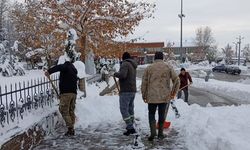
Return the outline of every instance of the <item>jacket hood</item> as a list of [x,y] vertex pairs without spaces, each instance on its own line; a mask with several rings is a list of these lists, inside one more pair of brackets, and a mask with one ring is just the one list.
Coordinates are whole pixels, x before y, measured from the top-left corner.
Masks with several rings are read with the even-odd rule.
[[137,62],[133,59],[127,59],[123,61],[125,61],[131,63],[134,68],[136,69],[137,67]]

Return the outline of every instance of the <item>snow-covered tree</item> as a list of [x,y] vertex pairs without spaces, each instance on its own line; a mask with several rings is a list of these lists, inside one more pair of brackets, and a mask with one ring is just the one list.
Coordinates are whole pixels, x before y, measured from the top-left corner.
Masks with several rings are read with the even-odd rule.
[[139,23],[142,20],[146,17],[151,17],[151,15],[154,5],[146,2],[141,1],[119,0],[112,1],[108,0],[65,0],[61,1],[53,0],[41,0],[41,2],[44,6],[43,7],[49,9],[46,12],[52,19],[59,23],[61,29],[65,29],[74,28],[77,32],[79,39],[78,43],[79,43],[82,55],[81,59],[85,59],[85,54],[92,49],[94,52],[101,51],[105,51],[115,44],[112,43],[112,41],[121,36],[126,36],[131,33],[133,33],[134,29]]
[[37,49],[44,49],[44,53],[43,56],[45,56],[49,66],[51,66],[51,55],[55,55],[58,56],[62,54],[62,50],[64,47],[63,41],[65,40],[66,36],[65,32],[63,30],[59,30],[58,28],[58,24],[54,19],[53,21],[52,17],[47,14],[46,11],[50,11],[42,5],[39,0],[38,1],[30,0],[26,0],[24,4],[22,3],[17,3],[15,4],[12,12],[12,16],[11,16],[15,26],[16,31],[19,33],[18,38],[19,36],[18,40],[26,49],[27,50],[31,48],[34,50]]
[[227,46],[224,48],[222,48],[222,51],[224,55],[226,63],[230,63],[229,62],[232,58],[234,52],[232,48],[232,45],[231,47],[228,43]]
[[243,52],[243,56],[247,59],[245,60],[250,61],[250,44],[248,44],[244,47]]
[[196,36],[194,40],[194,44],[199,47],[202,52],[203,50],[205,54],[207,59],[210,61],[208,62],[214,61],[215,59],[217,48],[216,44],[214,43],[216,42],[214,38],[212,33],[212,29],[211,28],[207,26],[208,27],[203,28],[203,27],[198,28],[196,31]]
[[8,9],[7,0],[1,0],[0,3],[0,41],[4,41],[5,40],[6,32],[5,28],[4,27],[4,22],[6,17],[6,13]]
[[0,43],[0,71],[3,76],[10,76],[19,75],[23,75],[25,74],[24,70],[20,64],[19,65],[18,59],[17,57],[6,52],[7,50],[5,48],[4,44]]

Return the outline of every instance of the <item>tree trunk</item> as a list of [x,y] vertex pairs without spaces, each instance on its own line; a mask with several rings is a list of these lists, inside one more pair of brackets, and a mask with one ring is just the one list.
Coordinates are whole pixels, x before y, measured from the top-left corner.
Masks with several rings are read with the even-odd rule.
[[79,42],[80,40],[79,46],[80,44],[81,59],[81,61],[85,62],[85,58],[87,49],[87,39],[86,35],[82,35],[84,36],[81,36]]

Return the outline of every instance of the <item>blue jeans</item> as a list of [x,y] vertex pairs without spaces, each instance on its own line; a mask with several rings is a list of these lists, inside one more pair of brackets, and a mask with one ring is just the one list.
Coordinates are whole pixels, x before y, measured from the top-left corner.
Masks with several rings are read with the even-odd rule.
[[126,125],[127,125],[126,129],[133,129],[134,127],[133,128],[134,118],[134,103],[135,93],[131,92],[123,92],[125,93],[120,93],[120,97],[119,101],[120,105],[120,111],[124,121],[125,121]]

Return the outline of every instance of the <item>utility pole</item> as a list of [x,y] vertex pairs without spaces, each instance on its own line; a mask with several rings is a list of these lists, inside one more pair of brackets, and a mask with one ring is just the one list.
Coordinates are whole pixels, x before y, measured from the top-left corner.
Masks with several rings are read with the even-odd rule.
[[241,47],[241,43],[243,38],[244,40],[244,37],[238,36],[240,37],[236,39],[240,40],[238,42],[239,46],[238,53],[238,65],[240,65],[240,59]]
[[180,47],[181,59],[183,59],[183,51],[182,53],[183,45],[182,40],[183,36],[182,38],[183,34],[183,19],[185,16],[183,13],[183,0],[181,0],[181,14],[178,15],[178,17],[179,17],[181,21],[181,25],[179,26],[181,26],[180,33]]

